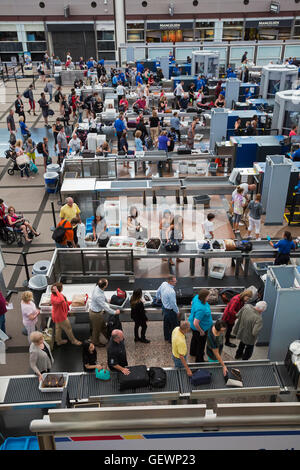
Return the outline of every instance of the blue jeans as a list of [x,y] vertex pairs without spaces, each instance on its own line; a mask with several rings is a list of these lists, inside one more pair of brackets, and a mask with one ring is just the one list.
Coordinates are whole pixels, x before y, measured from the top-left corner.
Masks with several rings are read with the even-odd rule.
[[57,248],[68,248],[68,246],[66,245],[61,244],[56,242],[57,243],[55,243]]
[[179,322],[177,317],[177,313],[172,310],[162,307],[163,317],[163,318],[164,340],[171,342],[171,338],[172,332],[175,327],[179,326]]
[[5,314],[1,315],[0,316],[0,329],[5,333],[6,333],[5,322]]
[[[172,358],[174,362],[175,368],[182,368],[184,367],[180,359],[181,358],[176,358],[172,353]],[[187,356],[184,356],[185,360],[187,360]]]

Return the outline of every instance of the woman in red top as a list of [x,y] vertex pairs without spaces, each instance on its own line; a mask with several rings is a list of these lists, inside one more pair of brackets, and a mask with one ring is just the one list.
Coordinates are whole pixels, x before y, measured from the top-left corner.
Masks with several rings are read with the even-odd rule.
[[5,225],[5,217],[6,207],[4,203],[3,199],[0,199],[0,227],[6,226]]
[[82,343],[76,339],[73,333],[70,321],[67,317],[69,309],[67,301],[65,297],[61,292],[62,292],[63,287],[62,283],[59,282],[52,285],[51,290],[52,319],[55,324],[55,340],[58,346],[67,343],[67,340],[63,340],[61,334],[64,330],[71,343],[79,347]]
[[291,130],[289,134],[289,137],[292,137],[297,135],[297,125],[293,125]]
[[245,303],[249,301],[252,296],[252,290],[246,290],[239,294],[233,297],[227,305],[222,316],[222,320],[226,322],[227,326],[227,329],[225,337],[225,345],[234,348],[237,346],[230,342],[230,335],[235,322],[236,316],[239,311],[244,305]]

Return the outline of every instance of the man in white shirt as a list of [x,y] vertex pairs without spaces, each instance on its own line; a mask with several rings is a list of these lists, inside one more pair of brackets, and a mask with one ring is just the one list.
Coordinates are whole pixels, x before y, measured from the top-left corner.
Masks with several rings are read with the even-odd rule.
[[214,228],[214,224],[212,221],[215,217],[215,215],[211,213],[209,213],[203,225],[204,227],[204,238],[207,239],[213,239],[214,237],[214,232],[213,234]]
[[76,133],[75,132],[72,136],[72,138],[69,142],[67,151],[68,155],[70,153],[70,149],[72,149],[72,152],[76,152],[77,153],[81,150],[82,146],[82,143],[80,139],[78,138]]
[[126,90],[124,86],[123,86],[121,81],[119,82],[118,83],[118,87],[117,85],[116,91],[118,98],[118,105],[123,96],[126,96]]
[[185,93],[183,87],[184,83],[182,80],[176,87],[174,91],[174,94],[176,99],[176,103],[178,107],[179,110],[180,108],[180,99],[184,97]]
[[92,294],[89,313],[89,316],[92,329],[92,336],[91,340],[93,344],[100,347],[104,345],[99,342],[99,337],[101,332],[106,338],[106,330],[104,313],[113,314],[120,314],[120,309],[114,310],[112,309],[107,302],[105,296],[104,291],[108,286],[108,281],[105,279],[100,279],[97,284]]

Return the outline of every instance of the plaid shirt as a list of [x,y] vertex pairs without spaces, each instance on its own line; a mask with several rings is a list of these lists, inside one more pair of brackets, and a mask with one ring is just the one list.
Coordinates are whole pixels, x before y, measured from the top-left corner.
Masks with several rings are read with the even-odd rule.
[[241,299],[239,293],[238,295],[234,296],[227,305],[223,314],[222,319],[224,321],[225,321],[229,324],[233,325],[235,321],[236,317],[236,316],[239,311],[244,305],[244,303]]

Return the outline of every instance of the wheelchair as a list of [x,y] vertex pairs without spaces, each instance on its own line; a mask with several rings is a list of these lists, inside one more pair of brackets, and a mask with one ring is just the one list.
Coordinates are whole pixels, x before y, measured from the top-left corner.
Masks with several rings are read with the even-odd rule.
[[[22,230],[11,227],[10,226],[1,224],[0,227],[0,239],[8,245],[13,245],[11,244],[15,243],[20,247],[24,246],[26,243],[25,237]],[[33,235],[30,231],[27,236],[32,239]]]

